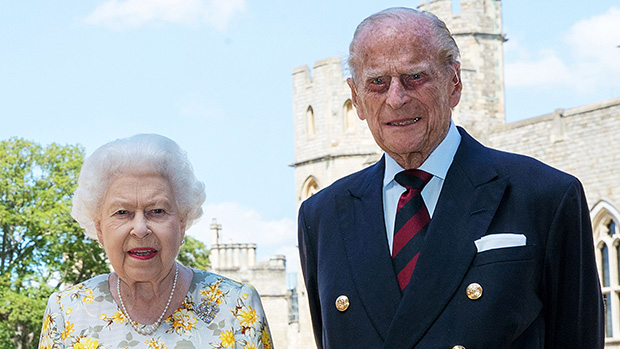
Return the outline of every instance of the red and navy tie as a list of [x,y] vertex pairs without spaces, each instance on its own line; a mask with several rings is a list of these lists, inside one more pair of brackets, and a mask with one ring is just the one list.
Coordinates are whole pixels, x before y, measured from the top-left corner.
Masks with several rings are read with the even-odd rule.
[[430,217],[421,195],[422,189],[432,177],[432,175],[421,170],[405,170],[395,175],[395,180],[407,189],[401,196],[398,203],[395,223],[394,228],[394,236],[392,252],[393,265],[396,273],[399,285],[401,290],[405,289],[409,282],[418,259],[427,226],[430,221]]

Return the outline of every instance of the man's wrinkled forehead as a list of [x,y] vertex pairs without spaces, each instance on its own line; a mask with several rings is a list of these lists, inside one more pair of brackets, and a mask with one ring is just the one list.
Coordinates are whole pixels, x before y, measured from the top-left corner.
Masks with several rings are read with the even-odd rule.
[[428,44],[432,35],[432,22],[427,18],[421,15],[416,15],[412,14],[404,18],[400,17],[387,17],[376,20],[363,27],[358,36],[357,41],[359,46],[364,46],[364,44],[372,43],[377,41],[392,40],[400,38],[408,38],[420,41],[420,44]]
[[406,24],[402,25],[393,21],[380,25],[375,26],[373,30],[368,30],[360,35],[357,51],[359,73],[365,77],[382,75],[396,67],[407,67],[407,71],[399,71],[399,73],[412,73],[428,69],[434,52],[428,28],[423,26]]

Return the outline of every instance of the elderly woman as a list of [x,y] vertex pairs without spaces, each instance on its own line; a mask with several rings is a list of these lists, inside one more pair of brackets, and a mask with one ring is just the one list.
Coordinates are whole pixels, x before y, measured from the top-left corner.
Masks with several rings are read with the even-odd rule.
[[205,199],[204,185],[195,178],[192,167],[185,154],[175,142],[161,135],[138,135],[106,144],[95,151],[83,164],[73,202],[72,215],[85,230],[88,237],[97,239],[105,251],[114,272],[96,277],[52,295],[49,300],[45,314],[40,343],[41,348],[107,348],[128,347],[151,348],[272,348],[270,333],[258,294],[252,287],[209,272],[189,268],[176,261],[177,252],[184,241],[185,232],[202,214],[201,206]]

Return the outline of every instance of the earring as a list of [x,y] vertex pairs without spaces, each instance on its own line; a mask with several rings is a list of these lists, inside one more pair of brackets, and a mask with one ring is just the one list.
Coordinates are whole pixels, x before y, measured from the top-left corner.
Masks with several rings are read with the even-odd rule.
[[185,239],[183,239],[182,238],[181,245],[185,244]]
[[98,246],[101,248],[103,248],[104,247],[102,243],[100,242],[98,242]]

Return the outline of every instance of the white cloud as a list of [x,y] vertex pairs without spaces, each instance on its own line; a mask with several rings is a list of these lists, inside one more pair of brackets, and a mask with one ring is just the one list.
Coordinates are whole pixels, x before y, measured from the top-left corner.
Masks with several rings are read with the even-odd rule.
[[615,67],[620,59],[618,47],[620,44],[620,8],[612,7],[604,14],[580,21],[573,26],[566,37],[566,42],[575,50],[575,55],[583,59],[599,59],[609,64],[613,62]]
[[617,86],[617,82],[620,78],[620,47],[620,8],[611,7],[606,13],[582,20],[574,24],[563,39],[570,49],[566,55],[560,55],[556,51],[548,50],[541,51],[535,54],[524,50],[523,46],[516,42],[512,47],[508,46],[507,51],[515,53],[516,59],[505,64],[505,81],[507,87],[567,87],[580,94],[584,94],[603,88]]
[[109,0],[99,6],[85,19],[86,23],[106,26],[116,29],[123,29],[141,26],[153,22],[167,22],[186,25],[209,24],[220,30],[225,30],[229,21],[236,13],[245,11],[246,0],[123,0]]
[[564,84],[569,74],[569,69],[562,60],[558,57],[556,53],[552,51],[541,53],[541,57],[537,60],[522,60],[506,64],[505,71],[505,75],[506,85],[510,87],[538,86],[547,87],[552,87],[557,84]]
[[287,272],[297,272],[298,255],[297,248],[297,229],[296,222],[287,218],[276,220],[266,220],[255,210],[233,202],[214,204],[203,207],[205,213],[200,221],[188,230],[188,234],[202,241],[209,246],[211,245],[210,225],[213,219],[217,219],[217,223],[222,225],[221,235],[223,243],[233,242],[238,243],[257,243],[257,261],[267,261],[272,255],[281,254],[287,257]]

